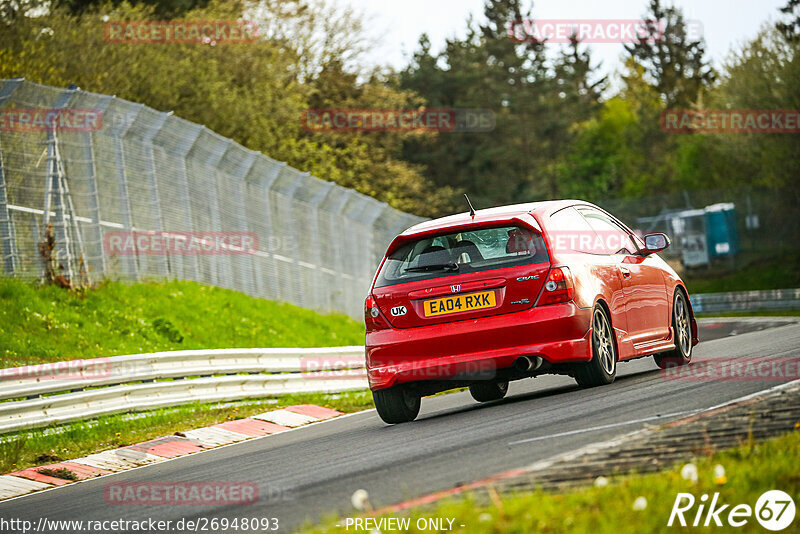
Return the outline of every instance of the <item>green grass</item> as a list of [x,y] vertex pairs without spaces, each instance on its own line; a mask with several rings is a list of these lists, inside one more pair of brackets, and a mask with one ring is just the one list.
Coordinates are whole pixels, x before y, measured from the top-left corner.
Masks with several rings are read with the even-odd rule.
[[170,350],[228,348],[309,347],[363,345],[365,329],[361,323],[343,315],[324,315],[288,304],[253,298],[238,292],[186,281],[136,283],[108,282],[84,292],[70,291],[53,286],[41,286],[0,276],[0,368],[54,361]]
[[682,275],[690,294],[753,290],[760,290],[794,288],[800,287],[800,252],[791,251],[779,254],[774,257],[761,259],[755,258],[738,260],[744,265],[740,269],[733,271],[727,270],[685,270]]
[[124,446],[188,430],[246,417],[287,406],[301,404],[313,404],[333,408],[346,413],[354,412],[375,407],[369,390],[332,394],[296,394],[250,401],[208,404],[195,404],[136,413],[105,416],[93,420],[5,434],[0,437],[0,475],[21,469],[80,457],[92,453]]
[[[800,497],[800,432],[796,432],[760,443],[747,445],[696,460],[699,478],[695,485],[680,476],[681,465],[659,473],[640,476],[631,476],[615,481],[603,488],[591,486],[559,493],[533,491],[508,495],[495,494],[490,504],[478,502],[470,495],[440,501],[431,507],[392,515],[396,517],[410,516],[412,529],[402,532],[428,532],[415,527],[418,518],[454,518],[454,531],[472,533],[564,533],[615,534],[621,532],[656,533],[687,530],[753,532],[766,532],[752,516],[743,528],[722,527],[694,528],[666,527],[678,492],[693,493],[697,503],[685,516],[691,525],[702,494],[720,493],[719,504],[730,504],[721,517],[726,518],[732,507],[738,504],[746,504],[753,508],[759,496],[767,490],[779,489],[791,495],[797,504]],[[336,533],[345,532],[344,526],[336,527],[337,520],[331,517],[318,527],[307,526],[303,532]],[[715,481],[714,468],[717,464],[724,466],[727,480],[720,484]],[[646,498],[646,509],[634,511],[633,503],[640,497]],[[799,517],[785,532],[797,532]]]

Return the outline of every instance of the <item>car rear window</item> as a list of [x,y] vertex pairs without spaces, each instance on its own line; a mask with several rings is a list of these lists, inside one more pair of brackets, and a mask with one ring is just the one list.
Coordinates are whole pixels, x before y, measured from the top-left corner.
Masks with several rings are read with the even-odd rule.
[[528,264],[547,263],[549,259],[543,239],[538,232],[525,228],[514,226],[484,228],[434,236],[407,243],[388,256],[377,277],[375,287],[382,287],[407,282],[489,270]]

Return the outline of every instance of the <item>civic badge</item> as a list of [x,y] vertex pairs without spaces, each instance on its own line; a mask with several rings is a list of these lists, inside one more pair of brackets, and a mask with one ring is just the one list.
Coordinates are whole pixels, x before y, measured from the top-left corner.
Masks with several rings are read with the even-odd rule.
[[452,285],[450,286],[452,294],[453,293],[457,293],[460,291],[461,285],[459,284],[455,285]]

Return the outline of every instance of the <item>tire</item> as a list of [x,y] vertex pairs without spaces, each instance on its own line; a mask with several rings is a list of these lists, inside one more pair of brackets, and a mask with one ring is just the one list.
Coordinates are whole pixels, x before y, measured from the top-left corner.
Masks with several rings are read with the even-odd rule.
[[598,305],[594,308],[592,319],[592,361],[581,365],[575,370],[575,379],[579,386],[586,388],[610,384],[614,381],[616,375],[617,353],[616,344],[614,338],[614,333],[604,307]]
[[404,387],[396,386],[391,388],[373,391],[373,397],[377,411],[382,420],[389,424],[396,424],[413,421],[417,416],[420,410],[421,402],[420,396]]
[[691,362],[692,354],[692,343],[691,318],[685,294],[679,289],[674,296],[672,324],[675,340],[675,348],[670,351],[654,355],[655,363],[661,368],[673,367],[686,365]]
[[508,388],[508,382],[481,381],[483,382],[477,382],[469,386],[469,390],[472,397],[479,402],[488,402],[501,399],[507,394]]

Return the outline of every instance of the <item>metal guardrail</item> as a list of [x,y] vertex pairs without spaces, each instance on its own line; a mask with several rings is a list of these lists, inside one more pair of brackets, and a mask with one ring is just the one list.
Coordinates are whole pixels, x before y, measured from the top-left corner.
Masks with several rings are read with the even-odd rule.
[[800,288],[786,289],[697,294],[689,295],[695,313],[709,313],[742,311],[795,310],[800,309]]
[[68,422],[121,412],[146,410],[195,402],[213,402],[292,393],[328,393],[367,388],[363,347],[338,347],[317,349],[231,349],[166,352],[71,361],[4,369],[0,370],[0,399],[5,400],[24,397],[28,399],[0,403],[0,433]]

